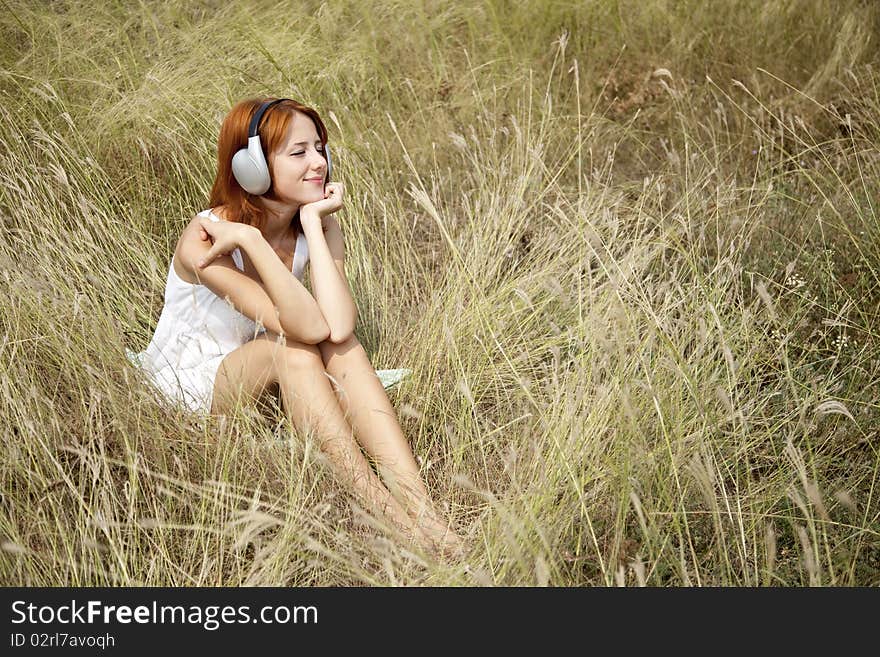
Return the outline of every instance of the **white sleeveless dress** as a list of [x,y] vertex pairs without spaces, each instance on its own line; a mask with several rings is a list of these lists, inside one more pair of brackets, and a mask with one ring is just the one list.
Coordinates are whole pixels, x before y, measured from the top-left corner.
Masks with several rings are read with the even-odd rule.
[[[139,365],[172,403],[182,402],[195,412],[210,412],[215,376],[224,357],[266,330],[235,309],[231,303],[219,297],[205,285],[188,283],[180,278],[174,269],[172,257],[164,293],[164,305],[153,336],[146,350],[139,355]],[[302,282],[304,269],[309,257],[306,238],[301,232],[297,239],[291,272]],[[236,267],[243,272],[244,268],[241,252],[237,247],[232,254]],[[209,209],[198,214],[214,221],[222,221]]]

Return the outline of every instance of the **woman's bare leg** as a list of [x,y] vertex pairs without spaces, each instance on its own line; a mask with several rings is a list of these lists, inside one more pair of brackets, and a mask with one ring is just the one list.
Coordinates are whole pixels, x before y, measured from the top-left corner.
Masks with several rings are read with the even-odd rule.
[[367,508],[381,513],[406,535],[424,547],[428,547],[415,524],[404,509],[381,482],[360,451],[333,391],[330,381],[326,375],[319,351],[315,346],[287,341],[279,343],[268,334],[264,334],[228,355],[221,364],[215,382],[211,413],[220,414],[230,412],[240,395],[251,401],[258,398],[272,382],[278,382],[286,413],[294,426],[303,431],[312,428],[321,449],[329,458],[331,468],[338,479],[349,487]]
[[401,505],[383,484],[366,460],[353,436],[352,429],[346,420],[323,366],[319,350],[313,345],[293,343],[285,351],[287,358],[280,363],[278,381],[285,410],[294,426],[308,431],[313,430],[319,442],[319,447],[329,458],[332,469],[339,479],[347,483],[368,509],[377,510],[413,540],[425,546],[423,539],[418,534],[418,528]]
[[388,482],[389,488],[399,495],[407,509],[418,521],[422,530],[433,540],[454,551],[461,548],[461,540],[452,530],[433,505],[419,473],[419,468],[383,386],[378,378],[366,352],[355,335],[340,345],[327,341],[318,344],[326,370],[336,381],[341,389],[339,402],[360,443],[375,461]]

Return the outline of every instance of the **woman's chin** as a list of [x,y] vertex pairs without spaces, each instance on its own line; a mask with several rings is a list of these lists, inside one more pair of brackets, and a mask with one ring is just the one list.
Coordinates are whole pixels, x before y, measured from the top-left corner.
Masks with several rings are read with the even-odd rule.
[[295,205],[299,206],[321,200],[324,198],[323,190],[318,190],[290,196],[283,199],[283,202],[289,205]]

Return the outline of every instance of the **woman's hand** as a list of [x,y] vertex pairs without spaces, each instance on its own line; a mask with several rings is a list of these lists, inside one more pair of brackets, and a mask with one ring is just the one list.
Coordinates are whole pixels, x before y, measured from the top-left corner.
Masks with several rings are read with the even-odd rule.
[[205,217],[199,217],[200,235],[202,240],[211,240],[213,244],[207,253],[197,264],[200,269],[204,268],[219,256],[231,254],[234,249],[242,245],[245,240],[257,229],[250,225],[222,220],[217,222],[211,220]]
[[338,210],[342,207],[344,196],[344,187],[342,182],[332,182],[325,185],[324,195],[324,199],[302,205],[300,209],[300,221],[304,230],[312,223],[323,226],[322,218]]

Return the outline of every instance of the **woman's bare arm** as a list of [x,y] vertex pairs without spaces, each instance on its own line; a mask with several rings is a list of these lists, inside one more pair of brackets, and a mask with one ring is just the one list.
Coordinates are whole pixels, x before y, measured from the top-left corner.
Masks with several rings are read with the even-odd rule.
[[[183,268],[194,275],[197,281],[210,289],[220,298],[228,300],[239,312],[264,326],[266,330],[293,340],[314,344],[320,343],[328,338],[330,331],[314,298],[277,256],[256,228],[239,224],[234,226],[200,223],[198,216],[184,231],[176,253],[176,258]],[[229,254],[236,245],[246,252],[260,275],[262,281],[257,281],[238,270]],[[199,235],[199,225],[207,226],[216,233],[214,245]]]
[[308,243],[310,266],[310,278],[315,300],[329,328],[329,340],[334,343],[342,343],[353,334],[357,316],[357,310],[344,271],[344,247],[339,224],[332,215],[324,218],[323,223],[326,228],[325,235],[320,218],[313,220],[303,216],[302,227]]
[[316,300],[280,259],[259,231],[255,229],[241,245],[259,274],[262,284],[277,310],[279,321],[286,336],[308,336],[307,342],[314,344],[326,340],[331,332],[329,327]]

